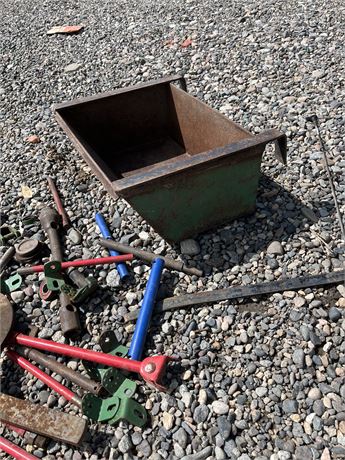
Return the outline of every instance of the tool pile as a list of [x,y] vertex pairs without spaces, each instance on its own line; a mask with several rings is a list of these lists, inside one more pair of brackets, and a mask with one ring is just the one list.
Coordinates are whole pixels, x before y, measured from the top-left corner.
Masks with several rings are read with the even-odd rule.
[[[0,309],[1,321],[1,345],[8,359],[42,382],[81,410],[82,414],[94,422],[102,422],[113,425],[123,420],[140,427],[147,422],[147,412],[133,397],[136,391],[136,382],[127,377],[127,372],[139,374],[147,383],[162,391],[166,390],[163,383],[167,363],[175,358],[162,355],[142,358],[147,334],[164,266],[189,273],[201,275],[200,271],[168,258],[158,257],[147,252],[134,251],[123,255],[111,248],[109,257],[63,262],[63,250],[60,240],[61,232],[70,225],[53,180],[48,178],[58,212],[48,206],[41,209],[39,219],[49,241],[50,260],[40,265],[32,265],[19,268],[15,274],[5,278],[6,270],[14,256],[17,262],[24,264],[32,263],[49,254],[48,247],[34,239],[20,240],[20,232],[2,225],[2,234],[8,243],[15,239],[15,244],[6,251],[0,261],[2,274],[1,279]],[[105,331],[98,340],[102,353],[35,337],[35,329],[31,328],[30,334],[26,335],[13,329],[15,322],[12,306],[6,295],[20,288],[24,276],[37,273],[45,274],[39,288],[40,299],[45,302],[58,298],[61,330],[66,339],[77,339],[82,329],[78,307],[99,288],[94,277],[86,277],[79,271],[78,267],[115,263],[121,280],[128,280],[129,272],[125,262],[133,260],[134,255],[145,261],[153,263],[129,350],[117,342],[114,331]],[[48,437],[72,444],[81,443],[86,427],[86,420],[41,408],[39,423],[35,420],[30,420],[28,413],[33,411],[31,403],[2,395],[1,423],[23,435],[25,430],[37,434],[26,439],[35,445],[44,443]],[[79,373],[40,351],[72,357],[82,360],[87,375]],[[51,371],[83,389],[83,397],[79,396],[41,369]],[[96,213],[96,220],[105,242],[111,244],[111,235],[102,214]],[[3,450],[19,458],[34,458],[19,451],[17,447],[3,439],[0,445]],[[56,419],[55,431],[45,429],[47,416]],[[73,426],[73,437],[64,431],[65,416],[72,418],[68,425]],[[119,251],[125,252],[127,248],[119,247]],[[33,393],[30,398],[35,401]]]

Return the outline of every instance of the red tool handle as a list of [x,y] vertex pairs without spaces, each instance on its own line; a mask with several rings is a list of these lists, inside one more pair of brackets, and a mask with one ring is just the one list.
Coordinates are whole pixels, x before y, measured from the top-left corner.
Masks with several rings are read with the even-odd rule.
[[13,338],[16,343],[22,345],[50,352],[90,361],[109,366],[118,368],[132,372],[140,373],[141,362],[115,356],[104,353],[77,347],[48,340],[24,335],[24,334],[19,333],[14,335],[10,335],[10,341]]
[[12,350],[5,351],[9,358],[15,363],[36,377],[67,400],[79,406],[80,406],[80,398],[76,395],[70,390],[50,376],[31,363],[25,358],[20,356],[19,354]]
[[0,449],[5,452],[12,456],[14,458],[20,460],[36,460],[39,458],[37,457],[32,455],[27,452],[13,443],[4,438],[0,436]]
[[164,392],[165,388],[159,383],[165,371],[166,365],[169,361],[176,359],[171,357],[160,355],[146,358],[142,361],[138,361],[111,355],[104,353],[63,344],[47,340],[29,336],[19,333],[11,332],[8,336],[9,343],[10,342],[46,351],[82,359],[101,364],[140,374],[145,381],[156,386],[156,387]]
[[[61,264],[61,269],[65,269],[71,267],[89,266],[119,263],[132,260],[133,258],[133,254],[125,254],[123,255],[115,256],[99,257],[101,258],[83,259],[78,260],[63,262]],[[35,273],[44,272],[44,265],[37,265],[35,266],[25,267],[18,270],[18,273],[23,274]]]

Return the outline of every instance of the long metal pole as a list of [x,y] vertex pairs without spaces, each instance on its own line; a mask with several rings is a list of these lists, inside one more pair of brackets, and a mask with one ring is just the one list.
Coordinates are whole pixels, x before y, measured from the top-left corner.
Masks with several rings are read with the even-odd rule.
[[345,242],[345,229],[338,201],[331,171],[329,165],[325,146],[321,135],[318,117],[315,114],[307,118],[307,121],[313,122],[317,130],[320,142],[324,160],[325,164],[326,171],[328,176],[333,197],[335,204],[335,206],[340,227],[343,241]]

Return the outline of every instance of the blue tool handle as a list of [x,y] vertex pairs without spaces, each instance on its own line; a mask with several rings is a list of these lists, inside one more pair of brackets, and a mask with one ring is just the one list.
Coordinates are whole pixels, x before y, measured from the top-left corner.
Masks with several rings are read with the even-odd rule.
[[[98,211],[95,216],[95,219],[98,226],[103,237],[107,239],[112,239],[112,237],[110,231],[104,218]],[[117,270],[119,274],[121,280],[123,280],[129,276],[129,273],[126,264],[122,262],[123,263],[120,263],[116,264]],[[112,256],[117,256],[121,254],[114,250],[109,250],[109,254]]]
[[153,262],[150,274],[145,291],[143,300],[130,346],[129,353],[130,358],[134,360],[141,360],[146,338],[157,294],[164,265],[164,260],[160,258],[156,258]]

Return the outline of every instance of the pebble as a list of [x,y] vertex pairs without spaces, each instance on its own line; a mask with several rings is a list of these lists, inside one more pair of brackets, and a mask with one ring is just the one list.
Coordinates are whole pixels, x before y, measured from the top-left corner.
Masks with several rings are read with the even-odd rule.
[[303,369],[305,366],[305,354],[303,350],[301,349],[297,349],[295,350],[294,351],[292,357],[293,362],[295,363],[297,367]]
[[13,302],[18,303],[19,303],[24,300],[25,296],[25,293],[22,291],[12,291],[10,295]]
[[67,234],[68,239],[74,244],[76,245],[80,244],[82,240],[82,236],[80,232],[73,228],[70,228]]
[[287,399],[283,401],[282,407],[283,411],[287,414],[296,413],[298,412],[298,404],[296,400],[293,400]]
[[72,63],[68,65],[64,68],[64,70],[67,74],[68,73],[74,72],[78,70],[82,67],[82,64],[78,63]]
[[268,254],[278,255],[282,255],[284,254],[284,250],[280,242],[278,241],[274,241],[268,246],[267,251]]
[[227,404],[221,401],[214,401],[212,404],[212,409],[215,414],[220,415],[227,414],[229,410],[229,408]]
[[172,428],[174,424],[174,416],[171,414],[167,412],[164,412],[163,415],[163,425],[166,430],[170,431]]
[[200,405],[196,407],[194,411],[193,416],[194,421],[198,424],[206,421],[209,413],[209,408],[205,405]]
[[336,322],[340,319],[342,315],[341,316],[341,312],[338,308],[334,307],[331,307],[328,312],[328,316],[331,322]]

